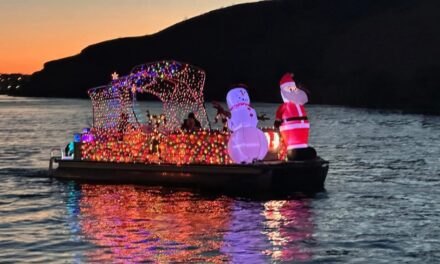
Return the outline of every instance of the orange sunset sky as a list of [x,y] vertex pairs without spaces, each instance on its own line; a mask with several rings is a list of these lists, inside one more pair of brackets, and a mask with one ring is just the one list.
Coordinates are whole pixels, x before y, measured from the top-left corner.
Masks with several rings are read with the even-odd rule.
[[40,70],[45,62],[79,53],[82,49],[91,44],[114,38],[152,34],[176,23],[212,10],[236,4],[256,1],[244,0],[94,0],[0,0],[0,73],[30,73]]

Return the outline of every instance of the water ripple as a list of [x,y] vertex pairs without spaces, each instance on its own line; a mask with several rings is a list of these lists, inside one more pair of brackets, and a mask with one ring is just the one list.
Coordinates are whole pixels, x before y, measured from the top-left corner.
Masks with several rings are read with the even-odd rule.
[[[0,178],[0,258],[2,263],[40,263],[44,262],[81,263],[89,262],[118,263],[166,263],[170,262],[247,263],[439,263],[440,255],[440,117],[403,114],[393,112],[325,106],[308,106],[312,127],[311,141],[321,155],[332,162],[324,193],[302,194],[276,199],[236,197],[199,193],[192,190],[124,185],[102,185],[61,182],[47,178],[48,155],[51,148],[63,146],[73,134],[89,124],[91,119],[90,102],[86,100],[0,97]],[[272,104],[254,104],[257,110],[273,116],[277,106]],[[160,105],[152,104],[150,110],[160,112]],[[272,125],[272,119],[261,124]]]

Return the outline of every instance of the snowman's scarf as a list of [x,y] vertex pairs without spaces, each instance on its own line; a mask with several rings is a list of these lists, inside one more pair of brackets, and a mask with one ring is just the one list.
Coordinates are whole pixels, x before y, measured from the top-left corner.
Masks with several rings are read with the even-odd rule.
[[249,103],[241,102],[243,103],[239,103],[234,105],[230,108],[230,111],[232,111],[237,108],[241,106],[246,106],[250,107],[250,104]]

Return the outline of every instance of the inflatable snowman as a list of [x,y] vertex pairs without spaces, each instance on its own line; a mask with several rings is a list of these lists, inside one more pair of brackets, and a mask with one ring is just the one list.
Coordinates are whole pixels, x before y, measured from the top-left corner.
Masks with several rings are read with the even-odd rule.
[[232,133],[228,143],[228,150],[230,158],[236,163],[251,163],[256,160],[261,160],[266,156],[268,149],[268,145],[267,140],[263,132],[257,128],[258,121],[256,112],[250,105],[250,101],[249,96],[245,88],[241,87],[237,87],[229,91],[227,95],[227,103],[232,116],[228,121],[228,127]]

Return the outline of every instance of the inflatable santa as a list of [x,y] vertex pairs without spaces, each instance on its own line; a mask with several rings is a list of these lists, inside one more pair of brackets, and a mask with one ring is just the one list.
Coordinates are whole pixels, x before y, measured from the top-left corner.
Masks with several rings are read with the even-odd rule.
[[230,158],[236,163],[251,163],[257,160],[262,160],[266,156],[268,149],[268,145],[267,140],[263,132],[257,128],[258,121],[256,112],[250,105],[250,99],[245,87],[238,87],[229,91],[227,95],[227,102],[231,115],[231,116],[228,120],[228,127],[232,133],[228,143],[228,150]]
[[297,87],[293,79],[293,73],[285,73],[280,81],[281,96],[282,96],[284,102],[278,109],[276,113],[275,127],[278,128],[287,148],[288,158],[290,160],[301,160],[316,158],[316,151],[308,145],[310,125],[304,105],[308,100],[307,94],[302,90]]

